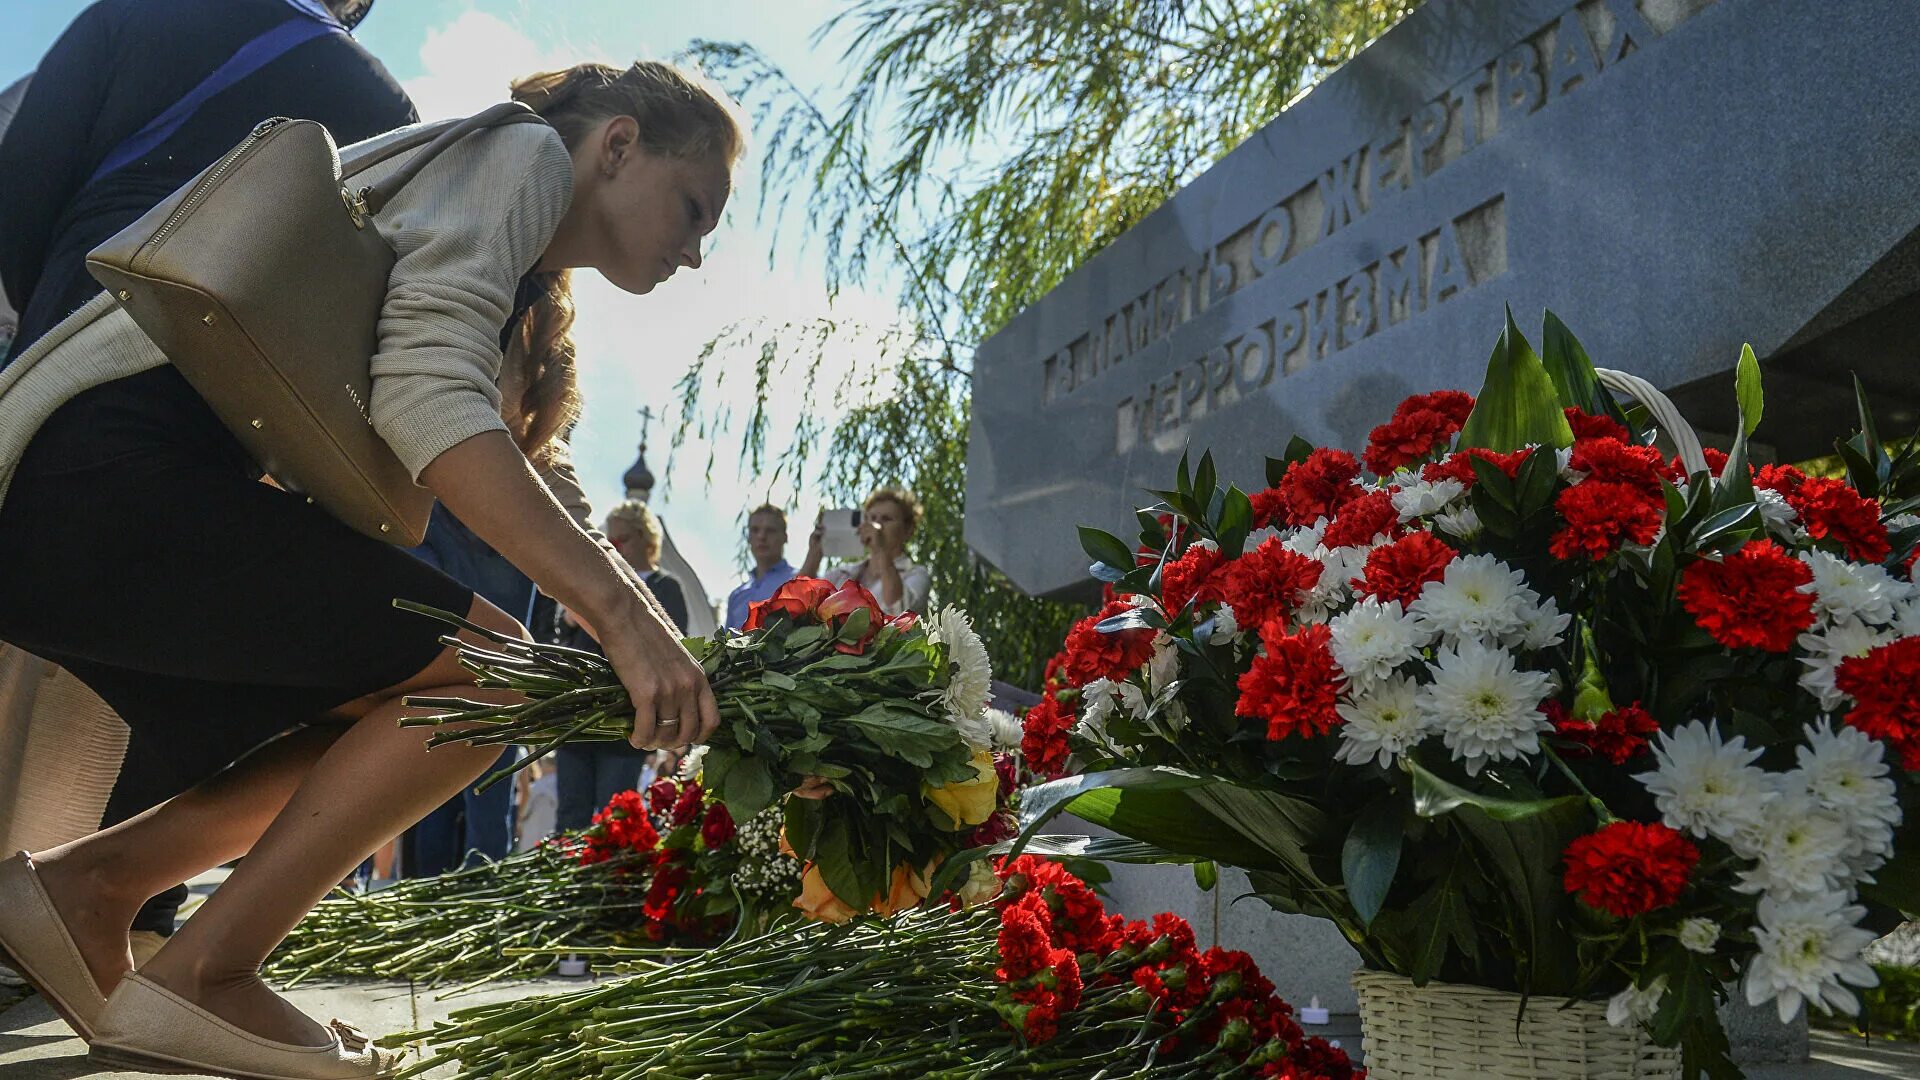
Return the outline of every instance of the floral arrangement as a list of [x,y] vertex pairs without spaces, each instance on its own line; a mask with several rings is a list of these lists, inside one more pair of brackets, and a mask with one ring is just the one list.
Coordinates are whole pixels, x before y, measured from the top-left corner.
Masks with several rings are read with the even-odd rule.
[[1689,1073],[1736,1076],[1714,1009],[1729,987],[1791,1019],[1804,1005],[1849,1011],[1874,977],[1860,948],[1920,904],[1920,860],[1911,831],[1920,765],[1920,590],[1914,583],[1917,457],[1886,449],[1862,397],[1861,432],[1842,445],[1845,479],[1750,463],[1746,443],[1763,411],[1758,363],[1745,351],[1735,379],[1742,423],[1731,451],[1676,462],[1654,448],[1650,413],[1619,406],[1566,328],[1550,315],[1539,355],[1509,321],[1478,397],[1447,390],[1407,398],[1372,434],[1362,456],[1294,440],[1252,495],[1220,482],[1208,455],[1139,514],[1139,546],[1085,527],[1080,534],[1109,600],[1074,628],[1049,668],[1045,699],[1026,715],[1024,757],[1039,773],[1084,772],[1024,793],[1034,826],[1065,809],[1178,857],[1247,867],[1257,893],[1275,908],[1334,919],[1374,969],[1542,995],[1607,999],[1613,1023],[1645,1023],[1657,1043],[1681,1046]]
[[1026,856],[1003,861],[986,875],[993,902],[966,909],[927,908],[837,927],[811,923],[733,942],[672,966],[631,965],[632,975],[575,993],[464,1009],[431,1030],[389,1036],[385,1045],[425,1042],[434,1047],[403,1076],[457,1063],[460,1076],[494,1075],[536,1060],[543,1076],[666,1075],[732,1080],[770,1076],[921,1076],[942,1078],[1148,1075],[1167,1078],[1273,1078],[1277,1080],[1353,1080],[1364,1076],[1339,1048],[1304,1034],[1270,983],[1244,953],[1198,948],[1191,927],[1170,913],[1136,923],[1108,914],[1089,887],[1056,864]]
[[[992,724],[985,714],[992,676],[985,649],[964,613],[950,607],[923,621],[912,614],[888,619],[870,593],[855,581],[836,588],[820,579],[794,578],[769,599],[753,605],[743,630],[684,643],[707,673],[723,719],[699,763],[703,782],[720,797],[734,821],[752,817],[811,780],[831,785],[835,797],[784,801],[784,836],[808,874],[808,894],[822,911],[891,910],[924,896],[927,877],[997,812],[1000,783],[991,753]],[[631,704],[611,665],[596,655],[503,637],[446,613],[403,602],[399,605],[466,628],[490,642],[483,648],[447,636],[484,687],[516,689],[527,702],[499,707],[460,699],[409,699],[441,715],[403,719],[405,725],[459,725],[434,733],[428,744],[524,742],[537,748],[514,769],[571,740],[629,738],[633,728]]]
[[779,813],[770,808],[736,828],[724,805],[704,795],[699,783],[661,780],[644,796],[634,791],[617,793],[584,831],[558,834],[529,851],[426,878],[407,879],[373,894],[344,893],[320,902],[295,928],[270,959],[265,972],[288,987],[312,978],[419,979],[431,988],[459,981],[458,991],[501,979],[534,977],[551,971],[560,954],[645,943],[681,950],[712,944],[742,925],[758,930],[788,910],[799,891],[798,863],[779,851]]

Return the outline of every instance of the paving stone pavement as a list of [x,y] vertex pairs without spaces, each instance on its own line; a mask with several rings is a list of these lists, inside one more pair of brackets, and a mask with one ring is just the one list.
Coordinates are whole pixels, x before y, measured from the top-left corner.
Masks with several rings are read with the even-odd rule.
[[[404,984],[349,984],[297,988],[286,995],[311,1016],[345,1018],[369,1031],[383,1033],[423,1026],[459,1008],[479,1003],[577,988],[581,980],[550,979],[496,986],[439,1001],[429,992],[413,992]],[[31,996],[0,1013],[0,1080],[128,1080],[145,1075],[97,1068],[88,1063],[84,1045],[38,996]],[[1814,1061],[1804,1064],[1755,1066],[1748,1069],[1749,1080],[1913,1080],[1920,1077],[1920,1044],[1871,1042],[1817,1030],[1812,1033]],[[1350,1052],[1361,1050],[1357,1017],[1336,1015],[1329,1026],[1309,1030],[1339,1040]]]

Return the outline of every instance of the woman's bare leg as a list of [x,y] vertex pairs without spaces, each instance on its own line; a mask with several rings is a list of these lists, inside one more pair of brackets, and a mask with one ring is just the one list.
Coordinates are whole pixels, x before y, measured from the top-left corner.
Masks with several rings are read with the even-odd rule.
[[[108,900],[96,907],[76,898],[111,865],[124,893],[146,895],[245,853],[245,861],[142,970],[144,974],[241,1028],[278,1041],[319,1046],[331,1040],[322,1028],[274,995],[258,978],[258,967],[294,924],[371,852],[459,791],[498,756],[498,747],[446,746],[427,754],[425,731],[397,727],[405,694],[493,697],[476,689],[449,649],[409,682],[366,701],[363,714],[301,773],[295,758],[234,770],[119,825],[35,856],[54,901],[77,938],[99,941],[110,929],[123,953],[125,928],[140,901]],[[517,623],[477,597],[468,618],[502,632],[520,633]],[[103,945],[88,957],[98,979],[104,962],[114,984],[125,970]]]

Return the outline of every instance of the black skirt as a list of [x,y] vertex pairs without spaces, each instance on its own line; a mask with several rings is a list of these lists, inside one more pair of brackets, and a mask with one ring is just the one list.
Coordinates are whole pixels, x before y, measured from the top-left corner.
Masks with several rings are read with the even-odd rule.
[[176,767],[196,775],[300,724],[332,720],[331,710],[410,679],[439,655],[441,624],[391,607],[398,596],[464,614],[474,593],[400,549],[360,535],[301,497],[265,485],[242,448],[174,368],[165,366],[85,391],[58,409],[30,442],[0,509],[0,639],[65,666],[115,709],[146,746],[162,746]]

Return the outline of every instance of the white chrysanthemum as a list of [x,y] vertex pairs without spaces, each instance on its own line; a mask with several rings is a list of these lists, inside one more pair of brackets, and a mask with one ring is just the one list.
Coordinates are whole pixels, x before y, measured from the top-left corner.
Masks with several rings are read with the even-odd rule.
[[1844,896],[1830,895],[1807,900],[1784,901],[1764,896],[1759,903],[1755,936],[1759,951],[1747,968],[1744,980],[1748,1004],[1775,1003],[1782,1024],[1790,1021],[1800,1012],[1803,1002],[1818,1005],[1824,1011],[1858,1012],[1858,999],[1846,986],[1871,987],[1878,984],[1877,975],[1860,954],[1876,935],[1856,925],[1866,912],[1863,907],[1846,905]]
[[1742,736],[1723,742],[1715,726],[1695,721],[1661,735],[1653,745],[1657,768],[1637,777],[1652,794],[1667,826],[1699,836],[1713,835],[1724,840],[1758,824],[1762,805],[1776,796],[1771,776],[1752,764],[1761,754],[1760,748],[1748,749]]
[[[1915,593],[1896,604],[1896,612],[1892,628],[1898,637],[1920,636],[1920,593]],[[1920,575],[1920,563],[1916,563],[1915,573]]]
[[1088,683],[1082,690],[1082,704],[1079,719],[1081,731],[1087,736],[1103,743],[1110,742],[1107,730],[1108,721],[1117,712],[1126,716],[1139,716],[1145,712],[1146,698],[1140,687],[1129,681],[1116,681],[1100,678]]
[[1816,614],[1830,621],[1857,619],[1873,624],[1884,624],[1892,621],[1894,614],[1895,583],[1882,567],[1864,563],[1854,563],[1824,551],[1816,549],[1800,552],[1799,557],[1812,571],[1812,581],[1797,590],[1812,595]]
[[1547,674],[1516,669],[1511,652],[1468,639],[1453,646],[1439,649],[1431,666],[1433,681],[1421,689],[1417,702],[1425,724],[1441,733],[1444,744],[1472,775],[1490,761],[1518,758],[1539,752],[1539,734],[1552,728],[1537,706],[1553,691],[1553,680]]
[[1322,549],[1321,539],[1329,520],[1323,517],[1311,525],[1295,527],[1281,535],[1282,547],[1297,554],[1313,557],[1317,551]]
[[692,747],[683,757],[678,772],[678,777],[683,780],[699,780],[701,770],[708,748],[704,743]]
[[1702,917],[1693,917],[1684,920],[1678,929],[1678,939],[1684,948],[1697,954],[1710,955],[1716,950],[1721,934],[1721,926],[1713,920]]
[[1666,991],[1667,977],[1663,975],[1657,977],[1644,989],[1630,985],[1608,1001],[1606,1017],[1612,1027],[1622,1027],[1636,1023],[1644,1024],[1652,1020]]
[[1839,666],[1847,659],[1864,656],[1875,648],[1894,640],[1895,632],[1871,627],[1855,619],[1845,619],[1826,627],[1823,631],[1803,633],[1796,640],[1803,653],[1800,661],[1806,669],[1799,678],[1799,685],[1818,701],[1822,709],[1830,712],[1840,709],[1850,698],[1836,687],[1835,678]]
[[1549,596],[1523,606],[1520,615],[1523,625],[1518,633],[1503,638],[1503,644],[1534,651],[1550,648],[1561,643],[1571,623],[1571,614],[1560,612],[1555,599]]
[[1783,782],[1800,786],[1817,802],[1843,819],[1847,844],[1842,856],[1849,883],[1866,878],[1892,855],[1894,832],[1903,816],[1882,743],[1851,727],[1834,728],[1824,719],[1809,731],[1807,744],[1797,748],[1798,765]]
[[1156,636],[1146,669],[1147,691],[1157,696],[1180,677],[1180,658],[1178,649],[1171,635],[1162,630]]
[[1492,644],[1524,630],[1526,612],[1539,607],[1539,597],[1525,585],[1523,574],[1491,555],[1466,555],[1449,562],[1441,579],[1425,583],[1420,594],[1409,607],[1410,613],[1450,643],[1471,640]]
[[1230,605],[1221,603],[1213,616],[1211,631],[1208,638],[1210,644],[1225,644],[1232,641],[1239,632],[1239,628],[1236,615]]
[[1556,471],[1559,478],[1566,482],[1572,483],[1584,478],[1586,474],[1572,469],[1571,462],[1573,451],[1572,446],[1555,448]]
[[1364,545],[1353,545],[1331,549],[1320,545],[1309,554],[1323,567],[1318,581],[1303,597],[1293,616],[1296,623],[1324,622],[1350,599],[1352,592],[1351,581],[1361,575],[1372,548]]
[[1435,531],[1462,541],[1470,541],[1477,537],[1483,528],[1483,524],[1476,510],[1470,505],[1462,505],[1436,514],[1431,521]]
[[1466,486],[1458,480],[1444,478],[1434,481],[1415,479],[1405,481],[1393,494],[1391,499],[1402,523],[1437,513],[1448,508],[1466,492]]
[[1344,723],[1340,727],[1341,743],[1336,753],[1336,759],[1358,766],[1375,759],[1382,767],[1391,767],[1397,759],[1425,736],[1429,726],[1418,706],[1417,687],[1409,677],[1395,675],[1335,706]]
[[1414,618],[1403,611],[1398,602],[1369,597],[1329,621],[1331,655],[1357,691],[1390,676],[1398,666],[1418,657],[1421,649],[1433,641],[1433,633]]
[[1740,872],[1736,890],[1784,898],[1814,896],[1842,889],[1848,876],[1844,855],[1848,844],[1847,822],[1838,814],[1823,807],[1803,790],[1784,790],[1762,805],[1757,823],[1736,833],[1730,840],[1737,855],[1755,862]]
[[1006,711],[990,707],[985,714],[992,730],[991,743],[994,750],[1004,752],[1011,752],[1019,749],[1024,735],[1024,728],[1021,719]]
[[984,715],[991,693],[991,664],[983,643],[972,627],[969,617],[957,608],[948,606],[936,613],[927,623],[929,639],[946,647],[950,672],[947,686],[940,697],[950,720],[969,745],[979,748],[990,747],[993,729]]
[[1798,527],[1797,512],[1782,494],[1770,489],[1760,488],[1754,491],[1755,501],[1762,519],[1768,531],[1783,539],[1791,541],[1797,539]]

